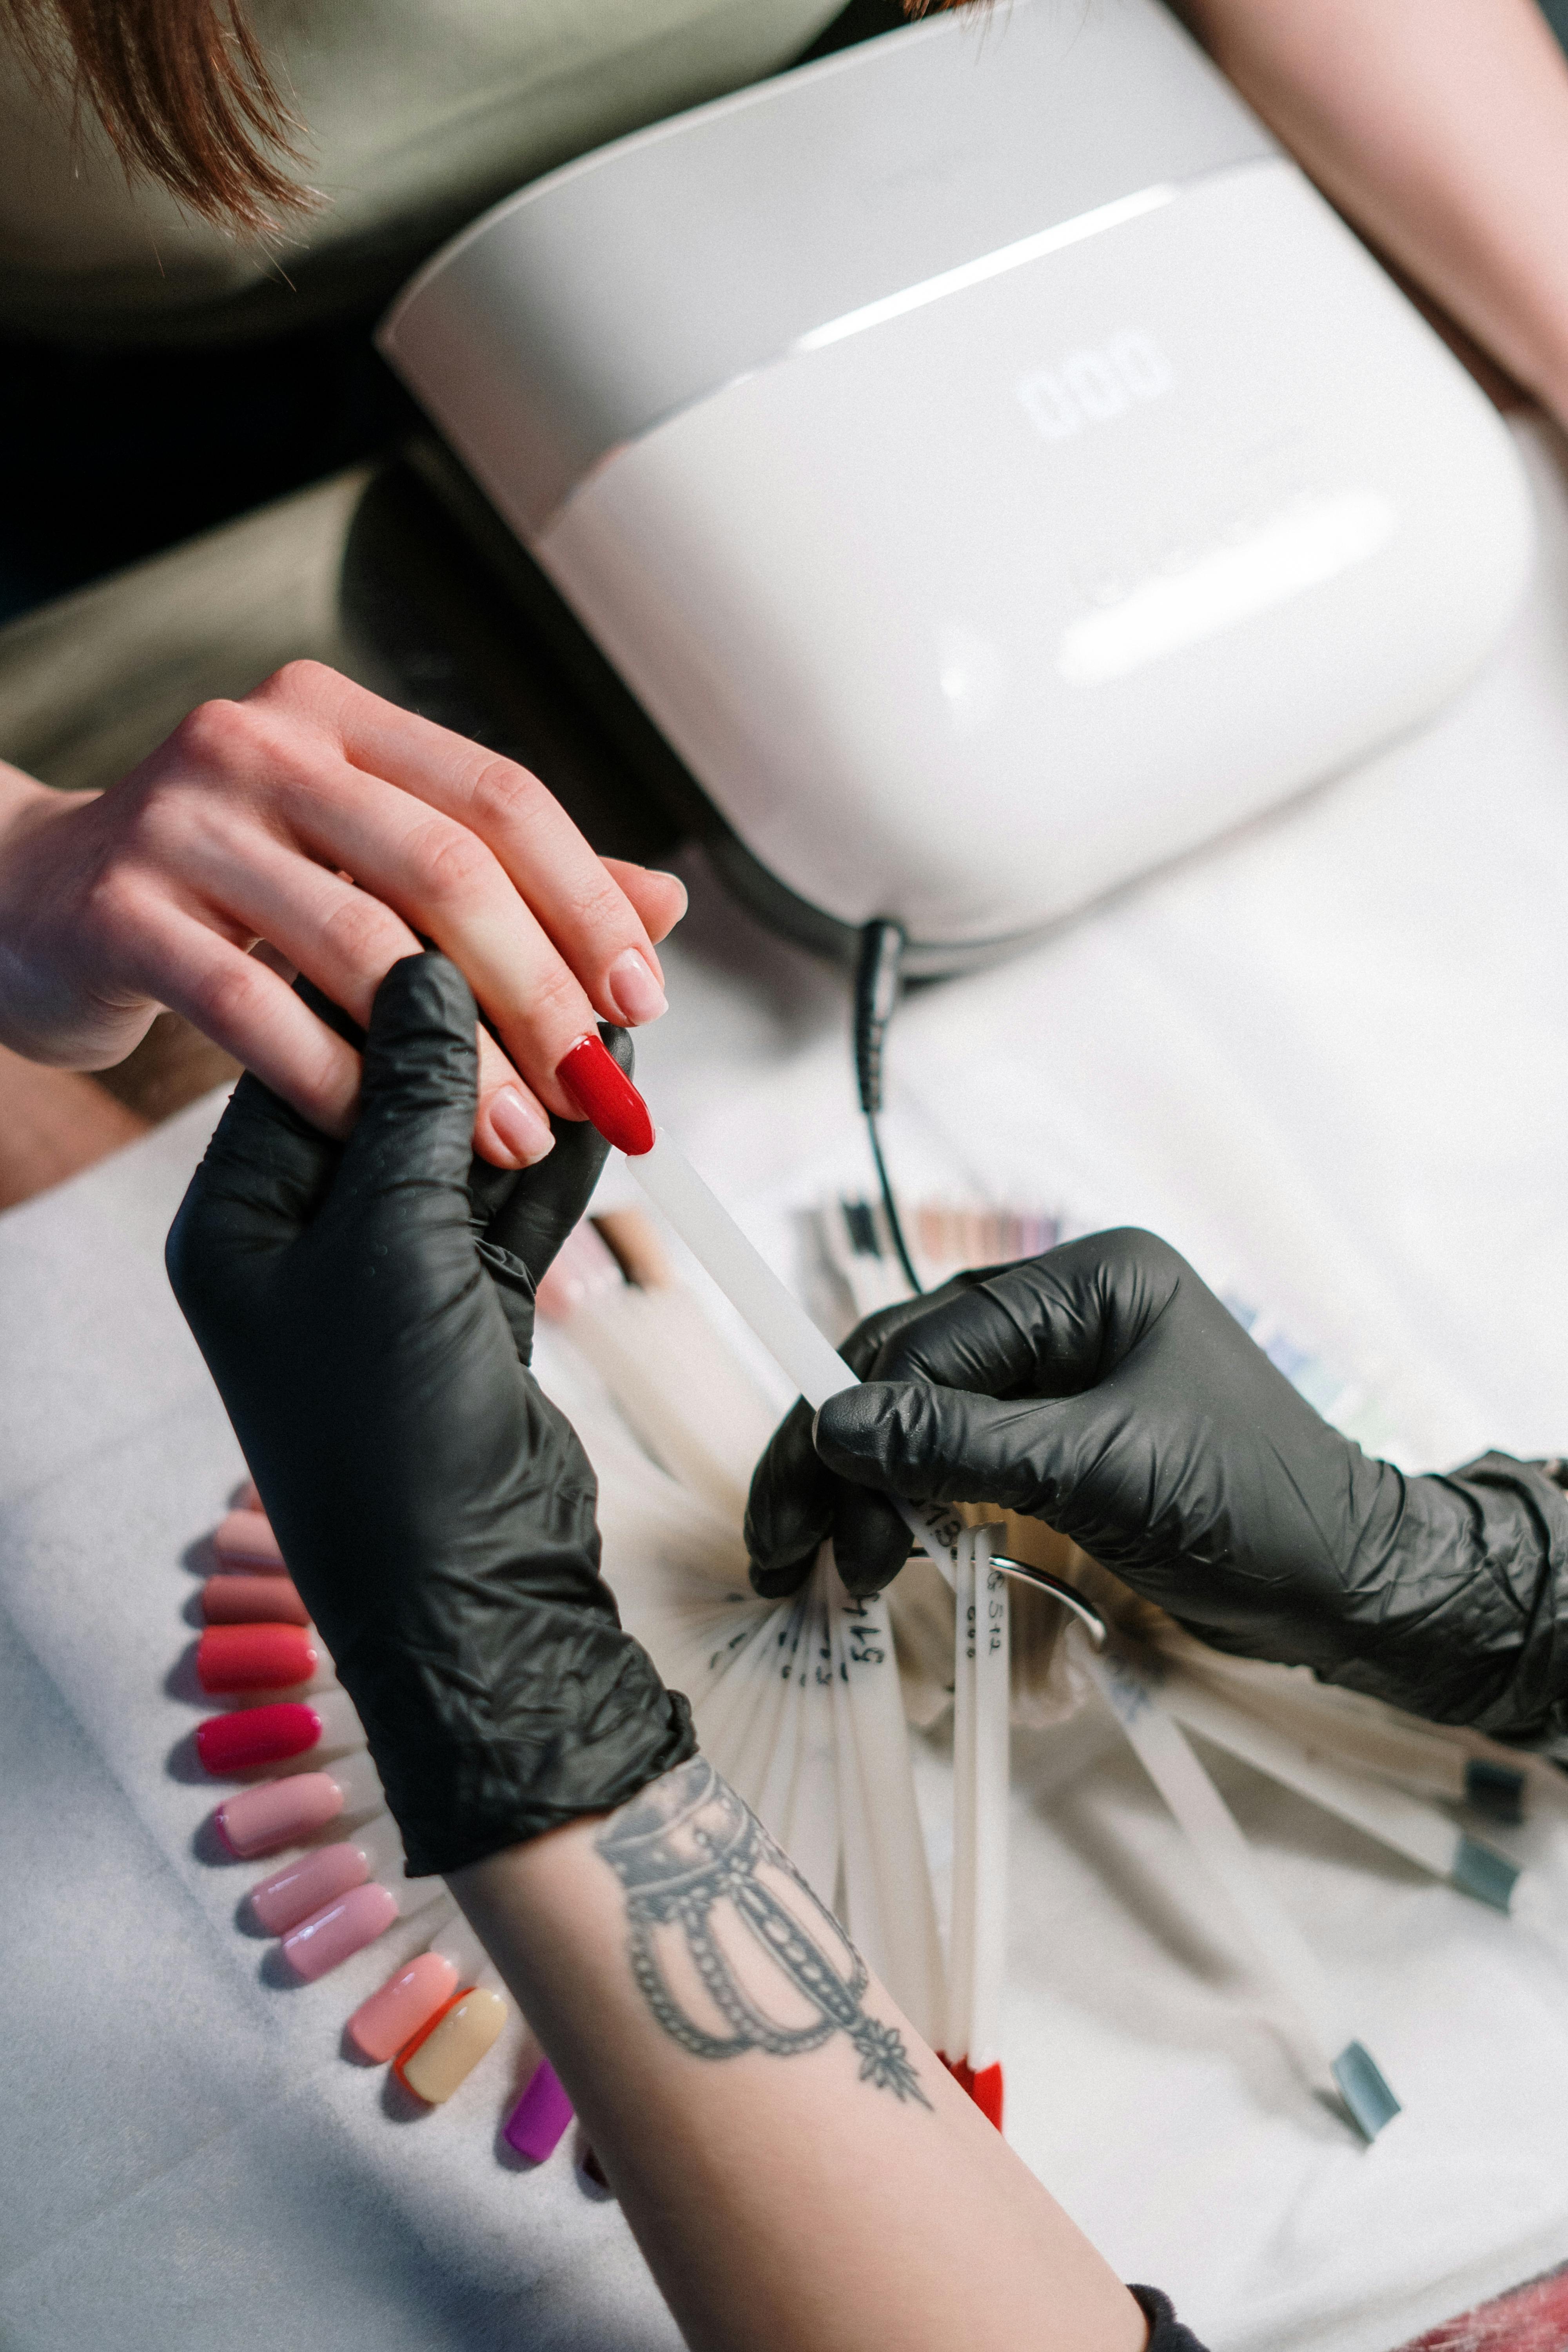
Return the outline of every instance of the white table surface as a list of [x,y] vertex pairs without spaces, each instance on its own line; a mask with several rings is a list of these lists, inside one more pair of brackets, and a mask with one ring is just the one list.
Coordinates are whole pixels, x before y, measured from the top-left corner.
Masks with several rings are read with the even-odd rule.
[[[0,2342],[21,2352],[329,2345],[334,2352],[664,2346],[677,2341],[616,2208],[586,2187],[567,2147],[532,2173],[498,2148],[517,2052],[488,2063],[448,2106],[412,2124],[337,2047],[340,2021],[392,1963],[379,1946],[321,1985],[289,1991],[234,1916],[251,1870],[211,1864],[187,1739],[196,1711],[171,1670],[191,1633],[192,1552],[240,1474],[233,1440],[163,1281],[162,1238],[214,1115],[210,1103],[0,1224],[0,1801],[8,1870],[0,1958]],[[1526,436],[1544,524],[1538,588],[1507,649],[1424,737],[1084,919],[1024,961],[912,1001],[895,1031],[891,1150],[911,1192],[942,1188],[1153,1225],[1365,1383],[1412,1461],[1568,1444],[1568,1223],[1561,1213],[1568,1111],[1568,500],[1543,440]],[[1408,2111],[1369,2154],[1303,2091],[1254,1985],[1196,1898],[1175,1836],[1127,1754],[1092,1721],[1018,1740],[1008,2055],[1011,2137],[1128,2274],[1164,2284],[1216,2352],[1375,2352],[1568,2253],[1568,1965],[1505,1922],[1407,1872],[1238,1766],[1218,1773],[1268,1873],[1344,1984]],[[673,1014],[643,1042],[641,1071],[658,1108],[784,1268],[795,1265],[799,1205],[866,1176],[846,1064],[842,985],[759,932],[694,871],[694,914],[669,958]],[[1534,1831],[1532,1850],[1568,1872],[1557,1819]],[[939,1815],[940,1757],[921,1767]]]

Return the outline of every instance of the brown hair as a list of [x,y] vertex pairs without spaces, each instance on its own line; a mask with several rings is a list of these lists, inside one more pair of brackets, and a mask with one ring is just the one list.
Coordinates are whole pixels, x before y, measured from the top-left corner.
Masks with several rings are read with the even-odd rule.
[[274,229],[281,217],[310,208],[315,199],[288,168],[298,162],[301,127],[291,115],[244,12],[243,0],[0,0],[14,25],[25,58],[42,78],[66,77],[79,106],[87,105],[101,121],[128,173],[141,172],[159,183],[192,211],[215,223],[253,233]]
[[[302,127],[289,111],[246,16],[244,0],[0,0],[16,31],[25,57],[41,77],[65,70],[77,100],[100,117],[128,173],[141,172],[163,186],[192,211],[214,223],[253,234],[276,228],[282,217],[312,208],[317,200],[288,168],[299,163]],[[968,0],[901,0],[904,15],[916,18]]]

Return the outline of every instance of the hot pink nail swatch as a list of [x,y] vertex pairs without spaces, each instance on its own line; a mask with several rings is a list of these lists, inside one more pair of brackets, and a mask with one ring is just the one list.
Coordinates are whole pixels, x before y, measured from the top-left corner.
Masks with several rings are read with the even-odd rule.
[[517,2153],[534,2162],[542,2162],[553,2151],[573,2118],[574,2111],[568,2097],[547,2059],[540,2063],[503,2126],[503,2137]]

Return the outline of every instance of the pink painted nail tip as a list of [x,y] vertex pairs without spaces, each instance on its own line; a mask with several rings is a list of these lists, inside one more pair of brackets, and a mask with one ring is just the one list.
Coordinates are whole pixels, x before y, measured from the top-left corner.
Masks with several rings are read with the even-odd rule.
[[552,2154],[573,2119],[574,2109],[548,2060],[542,2061],[503,2126],[503,2137],[515,2152],[531,2161],[542,2162]]
[[326,1771],[292,1775],[252,1787],[226,1801],[214,1816],[218,1833],[232,1853],[243,1859],[257,1857],[287,1844],[302,1843],[330,1824],[343,1809],[343,1796],[336,1780]]
[[325,1905],[300,1923],[282,1941],[281,1950],[295,1972],[306,1981],[314,1981],[348,1958],[379,1936],[398,1916],[398,1901],[387,1888],[374,1881],[355,1887]]
[[377,2063],[389,2062],[431,2017],[450,2000],[458,1987],[458,1972],[451,1962],[435,1952],[425,1952],[396,1972],[348,2019],[346,2030],[355,2047],[366,2059]]
[[250,1891],[250,1907],[258,1924],[270,1935],[284,1935],[336,1898],[365,1884],[368,1873],[363,1853],[353,1843],[344,1842],[317,1850],[289,1863]]
[[213,1551],[226,1568],[239,1570],[251,1569],[275,1574],[285,1570],[285,1564],[270,1523],[259,1510],[230,1510],[212,1537]]

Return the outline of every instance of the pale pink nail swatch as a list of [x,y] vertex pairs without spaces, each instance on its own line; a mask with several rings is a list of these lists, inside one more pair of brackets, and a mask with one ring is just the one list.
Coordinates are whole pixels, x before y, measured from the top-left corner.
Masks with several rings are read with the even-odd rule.
[[386,1887],[374,1882],[360,1885],[326,1905],[300,1923],[283,1940],[281,1949],[297,1974],[307,1981],[314,1981],[380,1936],[398,1915],[397,1900]]
[[343,1792],[337,1780],[326,1772],[295,1774],[242,1790],[217,1809],[214,1820],[221,1840],[237,1857],[246,1859],[262,1854],[286,1843],[302,1843],[328,1825],[343,1810]]
[[319,1849],[292,1861],[250,1891],[250,1906],[257,1920],[268,1934],[284,1935],[336,1897],[365,1884],[369,1868],[362,1848],[347,1841]]
[[265,1516],[258,1511],[233,1509],[215,1531],[212,1540],[215,1555],[227,1567],[237,1570],[256,1570],[275,1574],[286,1569],[277,1539]]

